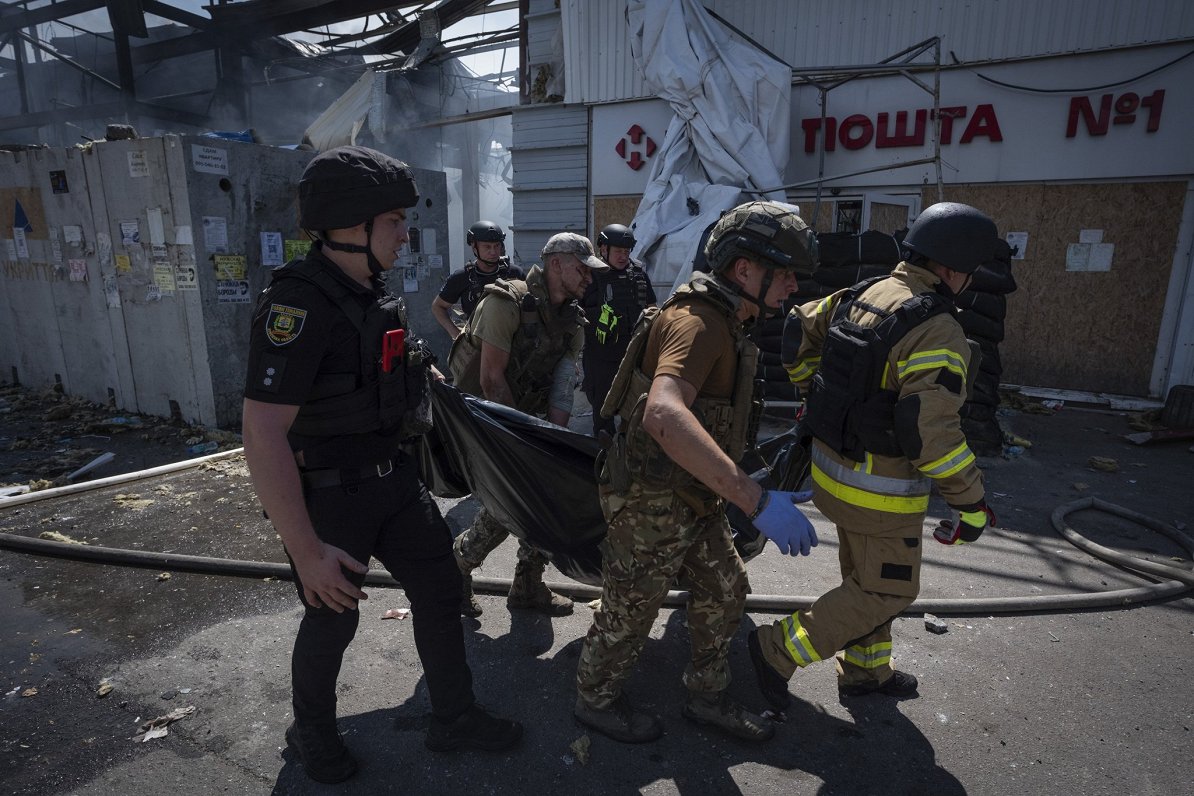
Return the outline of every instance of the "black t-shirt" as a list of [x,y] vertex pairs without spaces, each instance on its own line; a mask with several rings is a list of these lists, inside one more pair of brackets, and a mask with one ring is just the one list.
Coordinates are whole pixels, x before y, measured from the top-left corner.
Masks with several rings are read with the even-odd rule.
[[459,303],[466,317],[470,318],[481,298],[484,287],[494,282],[499,278],[518,280],[526,278],[520,267],[504,263],[490,273],[482,273],[474,261],[464,268],[449,275],[439,291],[439,298],[451,305]]

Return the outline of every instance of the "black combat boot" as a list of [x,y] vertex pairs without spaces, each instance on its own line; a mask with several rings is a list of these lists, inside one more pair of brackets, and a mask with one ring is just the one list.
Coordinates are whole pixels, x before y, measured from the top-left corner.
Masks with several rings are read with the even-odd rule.
[[702,693],[690,692],[681,713],[685,718],[696,723],[714,727],[730,735],[747,741],[758,742],[770,740],[774,736],[775,728],[771,721],[753,713],[723,691],[714,693]]
[[589,705],[582,697],[578,696],[574,709],[574,716],[578,722],[614,740],[625,743],[643,743],[656,740],[663,735],[663,726],[655,716],[634,709],[626,697],[622,695],[606,708],[597,708]]
[[471,748],[492,751],[502,751],[517,745],[523,734],[523,726],[518,722],[499,718],[492,715],[479,705],[475,703],[463,713],[452,721],[444,721],[433,717],[424,744],[430,749],[437,752],[447,752],[462,748]]
[[508,607],[512,609],[534,609],[552,616],[565,616],[573,613],[573,603],[571,599],[551,591],[542,580],[544,567],[540,564],[518,560],[507,602]]
[[357,761],[344,744],[335,724],[311,723],[300,724],[296,719],[285,732],[287,744],[296,751],[308,776],[316,782],[327,784],[339,783],[353,776],[358,768]]

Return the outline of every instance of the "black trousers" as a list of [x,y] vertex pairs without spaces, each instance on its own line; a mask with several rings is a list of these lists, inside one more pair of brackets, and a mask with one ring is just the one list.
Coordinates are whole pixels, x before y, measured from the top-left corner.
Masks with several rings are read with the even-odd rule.
[[582,387],[592,408],[593,436],[597,437],[601,430],[605,430],[612,436],[615,432],[615,423],[613,418],[605,419],[600,416],[600,410],[619,368],[620,361],[599,359],[595,357],[583,359],[584,381]]
[[[416,462],[400,455],[388,476],[369,478],[359,483],[306,491],[305,502],[319,539],[340,548],[364,564],[375,556],[402,585],[411,605],[414,640],[428,686],[433,715],[449,721],[473,705],[472,677],[466,659],[460,612],[462,580],[452,552],[452,536],[436,504],[419,479]],[[360,611],[348,610],[338,613],[327,607],[311,607],[304,599],[303,588],[296,571],[294,580],[305,607],[292,654],[293,707],[296,719],[317,724],[336,720],[336,684],[344,652],[356,633]],[[347,578],[360,587],[366,576],[344,570]]]

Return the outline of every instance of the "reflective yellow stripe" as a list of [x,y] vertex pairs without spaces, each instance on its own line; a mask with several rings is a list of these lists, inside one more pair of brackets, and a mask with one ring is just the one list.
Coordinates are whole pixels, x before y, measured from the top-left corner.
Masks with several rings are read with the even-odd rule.
[[800,667],[806,666],[821,659],[808,637],[797,616],[793,614],[780,622],[785,634],[784,638],[785,646],[793,660]]
[[790,368],[786,368],[791,382],[798,383],[806,380],[812,377],[820,365],[821,357],[811,357],[800,361]]
[[928,494],[906,497],[879,494],[843,484],[835,481],[814,462],[812,466],[813,480],[830,495],[853,506],[898,514],[913,514],[926,512],[928,506],[929,498]]
[[943,368],[947,369],[957,374],[965,381],[966,377],[966,370],[965,359],[956,353],[947,349],[932,350],[916,352],[905,360],[900,360],[897,364],[897,376],[901,381],[913,372]]
[[843,650],[843,657],[845,661],[858,667],[868,669],[878,668],[890,664],[892,643],[888,641],[868,646],[855,645]]
[[822,300],[818,305],[814,314],[819,315],[832,309],[834,297],[832,295]]
[[922,472],[930,478],[941,479],[955,474],[975,460],[975,456],[964,441],[960,446],[944,456],[928,464],[918,467]]
[[959,513],[961,520],[969,525],[977,527],[983,527],[987,525],[987,517],[986,512],[980,511],[969,512],[963,511]]

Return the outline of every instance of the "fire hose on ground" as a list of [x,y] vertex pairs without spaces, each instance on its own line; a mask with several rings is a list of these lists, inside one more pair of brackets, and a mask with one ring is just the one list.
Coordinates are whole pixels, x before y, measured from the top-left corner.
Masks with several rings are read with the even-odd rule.
[[[1068,514],[1083,510],[1094,510],[1116,515],[1163,535],[1178,544],[1194,560],[1194,540],[1182,532],[1148,516],[1096,498],[1085,498],[1061,505],[1052,512],[1051,523],[1058,533],[1078,548],[1099,559],[1157,581],[1140,587],[1094,592],[990,598],[919,598],[902,613],[911,616],[927,612],[945,616],[987,613],[1029,613],[1058,610],[1115,607],[1169,598],[1194,589],[1194,570],[1123,553],[1092,542],[1067,523]],[[292,580],[293,574],[288,564],[101,547],[0,533],[0,549],[49,557],[111,565],[259,579]],[[107,478],[0,499],[0,509],[173,473],[242,454],[243,447],[194,459]],[[747,597],[746,609],[763,612],[791,613],[813,604],[815,596],[752,594]],[[584,583],[549,583],[551,590],[581,599],[600,598],[600,589]],[[510,578],[473,577],[474,591],[506,595],[511,585]],[[399,583],[387,573],[370,571],[364,585],[401,588]],[[686,601],[686,591],[670,591],[664,605],[681,607]]]

